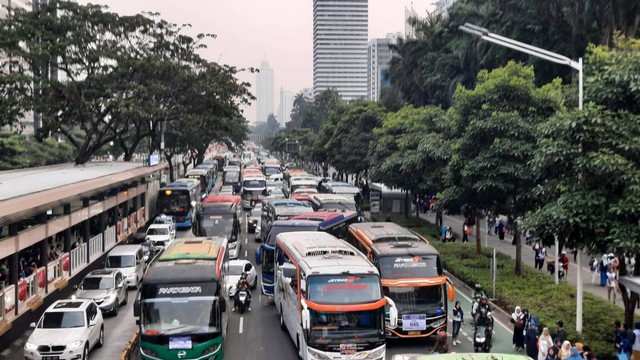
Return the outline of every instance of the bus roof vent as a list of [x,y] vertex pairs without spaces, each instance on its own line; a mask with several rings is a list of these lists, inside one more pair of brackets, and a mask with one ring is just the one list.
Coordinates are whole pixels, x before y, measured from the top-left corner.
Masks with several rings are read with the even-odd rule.
[[343,257],[342,255],[338,254],[327,254],[323,255],[323,258],[328,259],[339,259]]
[[410,248],[415,247],[415,245],[411,243],[407,242],[395,242],[397,243],[393,244],[393,247],[398,248]]
[[373,240],[374,243],[389,242],[410,241],[417,241],[421,240],[419,238],[415,236],[405,235],[382,235],[384,236],[375,237]]
[[326,258],[333,258],[327,256],[335,255],[339,257],[346,256],[355,256],[356,254],[354,251],[337,248],[315,248],[305,252],[305,256],[322,256]]

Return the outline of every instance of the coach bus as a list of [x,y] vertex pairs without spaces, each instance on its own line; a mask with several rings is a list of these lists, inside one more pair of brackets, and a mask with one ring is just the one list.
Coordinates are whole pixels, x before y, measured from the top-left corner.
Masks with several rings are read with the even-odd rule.
[[177,241],[167,247],[146,272],[134,308],[134,315],[139,326],[140,340],[140,359],[223,359],[224,351],[223,347],[228,321],[227,302],[225,296],[225,271],[224,267],[227,262],[226,247],[226,238],[193,238],[183,241]]
[[274,300],[280,319],[281,328],[289,333],[297,349],[300,359],[384,359],[386,350],[385,327],[385,306],[389,309],[391,326],[397,322],[397,312],[392,300],[383,295],[378,270],[355,247],[329,234],[321,232],[290,232],[278,235],[276,241],[276,280]]
[[267,186],[266,179],[262,173],[258,175],[252,174],[246,176],[243,172],[242,185],[242,205],[243,209],[248,210],[252,209],[255,204],[261,202],[263,198],[267,195]]
[[448,301],[453,301],[455,295],[453,287],[448,282],[443,269],[438,251],[422,237],[415,233],[394,223],[358,223],[349,225],[347,241],[363,252],[378,269],[381,275],[384,294],[394,300],[398,310],[398,326],[390,326],[386,329],[388,338],[422,338],[436,335],[438,331],[447,331]]
[[337,237],[345,237],[348,225],[357,221],[357,212],[307,212],[294,216],[288,220],[280,220],[273,222],[268,233],[263,238],[263,242],[256,250],[256,264],[261,266],[261,279],[262,293],[267,296],[273,296],[274,287],[275,247],[276,236],[285,232],[308,231],[320,231],[329,233]]
[[174,216],[176,220],[176,228],[190,228],[195,217],[196,210],[201,200],[200,191],[200,181],[193,179],[180,179],[167,185],[159,190],[157,202],[158,212],[167,215]]

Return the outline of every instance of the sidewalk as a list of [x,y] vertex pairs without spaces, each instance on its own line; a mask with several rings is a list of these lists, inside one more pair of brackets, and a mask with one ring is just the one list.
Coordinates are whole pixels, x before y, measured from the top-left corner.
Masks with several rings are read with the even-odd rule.
[[[515,259],[516,255],[516,246],[512,245],[513,235],[506,235],[504,240],[500,241],[497,235],[487,235],[486,222],[482,220],[480,233],[483,246],[487,245],[492,248]],[[588,267],[589,256],[585,254],[581,254],[581,273],[584,292],[588,292],[605,300],[608,301],[606,288],[599,286],[600,277],[598,273],[596,284],[591,284],[591,273]],[[461,234],[464,220],[462,216],[455,216],[443,215],[443,225],[451,227],[454,233]],[[573,255],[569,252],[567,252],[571,261],[566,281],[573,286],[577,288],[577,274],[578,266],[573,260]],[[534,252],[531,245],[522,244],[522,264],[531,267],[534,263]],[[430,211],[426,214],[420,214],[421,218],[435,224],[435,213]],[[553,246],[547,247],[547,257],[555,257],[555,250]],[[624,305],[621,296],[618,294],[615,304],[624,310]],[[476,232],[474,228],[472,233],[469,237],[469,242],[473,244],[476,240],[475,234]],[[542,270],[551,277],[547,270],[546,261]],[[640,315],[640,309],[636,309],[636,314]]]

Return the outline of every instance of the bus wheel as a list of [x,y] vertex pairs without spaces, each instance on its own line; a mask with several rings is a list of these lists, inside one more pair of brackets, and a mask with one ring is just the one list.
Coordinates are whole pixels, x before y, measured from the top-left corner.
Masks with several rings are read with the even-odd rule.
[[[285,331],[286,329],[286,325],[283,318],[282,310],[280,312],[280,327],[282,331]],[[282,305],[279,307],[282,309]]]

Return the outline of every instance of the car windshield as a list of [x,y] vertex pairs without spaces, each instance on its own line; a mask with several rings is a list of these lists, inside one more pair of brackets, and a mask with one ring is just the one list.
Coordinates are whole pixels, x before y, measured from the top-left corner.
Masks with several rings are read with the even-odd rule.
[[135,256],[131,255],[111,255],[107,258],[106,265],[107,268],[120,268],[135,267],[136,263],[135,260]]
[[47,329],[74,328],[83,327],[85,326],[84,317],[84,311],[66,311],[64,312],[45,312],[42,320],[40,323],[40,328]]
[[244,264],[230,264],[228,274],[231,275],[241,275],[243,272]]
[[169,230],[166,228],[149,228],[147,232],[147,235],[167,235],[169,234]]
[[83,280],[82,287],[83,290],[106,290],[114,288],[114,279],[110,277],[88,277]]

